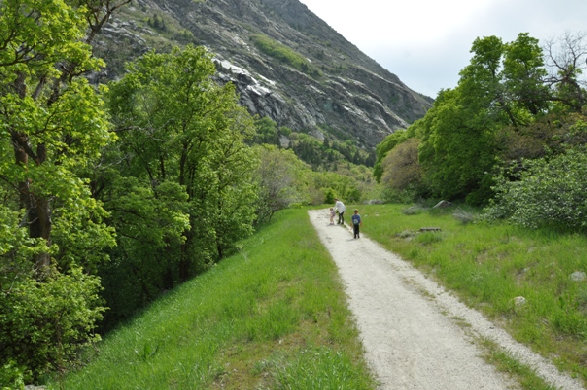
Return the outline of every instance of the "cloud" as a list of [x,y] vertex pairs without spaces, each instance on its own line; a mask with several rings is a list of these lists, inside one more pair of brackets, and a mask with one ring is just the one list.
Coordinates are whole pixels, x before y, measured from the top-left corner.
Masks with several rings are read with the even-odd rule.
[[527,33],[544,43],[568,33],[586,32],[587,1],[583,0],[445,0],[441,1],[435,0],[300,0],[318,16],[360,49],[387,69],[399,76],[410,88],[433,97],[443,88],[453,88],[458,80],[458,72],[469,63],[471,45],[476,38],[491,35],[497,35],[507,42],[515,40],[519,33]]

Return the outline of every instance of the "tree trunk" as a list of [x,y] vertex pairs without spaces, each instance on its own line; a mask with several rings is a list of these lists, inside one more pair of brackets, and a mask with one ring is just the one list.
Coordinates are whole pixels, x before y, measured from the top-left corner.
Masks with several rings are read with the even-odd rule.
[[[20,206],[26,210],[26,218],[24,222],[28,227],[30,238],[40,238],[45,240],[47,246],[51,246],[51,228],[52,230],[50,203],[47,198],[35,194],[32,188],[32,180],[28,178],[24,178],[18,185]],[[34,157],[34,164],[39,165],[45,161],[46,157],[46,148],[42,145],[39,146],[35,154],[29,144],[28,137],[22,133],[12,132],[12,140],[16,165],[21,167],[26,168],[30,162],[30,157]],[[40,275],[50,263],[50,254],[43,252],[36,255],[34,259],[36,267]]]

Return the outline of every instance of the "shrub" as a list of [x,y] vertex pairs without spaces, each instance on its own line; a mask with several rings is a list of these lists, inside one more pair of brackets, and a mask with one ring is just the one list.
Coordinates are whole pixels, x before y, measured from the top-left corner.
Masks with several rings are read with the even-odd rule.
[[421,174],[418,162],[418,139],[412,138],[395,145],[383,160],[381,164],[383,172],[381,182],[385,185],[401,191],[415,189],[420,186],[421,180]]
[[486,210],[484,216],[490,219],[501,218],[507,218],[525,227],[535,228],[548,226],[570,231],[587,231],[587,203],[586,199],[587,187],[587,148],[582,145],[550,159],[544,158],[524,162],[525,170],[521,173],[519,181],[508,181],[507,173],[498,178],[498,183],[494,188],[496,195]]
[[334,204],[335,202],[335,198],[336,196],[334,191],[331,187],[326,190],[324,202],[326,204]]
[[2,380],[17,380],[23,376],[26,381],[34,380],[45,373],[55,370],[63,369],[73,362],[81,345],[97,340],[99,336],[92,336],[96,321],[102,318],[103,308],[99,306],[100,299],[98,293],[100,287],[98,278],[84,274],[78,269],[73,269],[68,276],[53,270],[49,271],[45,281],[41,283],[30,279],[15,283],[10,289],[0,290],[0,345],[4,356],[8,358],[8,365],[4,365],[4,369],[10,370],[12,374],[2,376]]

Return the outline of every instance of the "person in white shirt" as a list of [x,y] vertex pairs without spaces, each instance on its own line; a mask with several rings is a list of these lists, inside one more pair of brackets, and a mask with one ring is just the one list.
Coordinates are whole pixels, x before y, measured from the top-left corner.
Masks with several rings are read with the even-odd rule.
[[335,199],[335,209],[338,211],[339,215],[338,224],[344,224],[344,213],[346,210],[346,208],[343,202],[338,199]]

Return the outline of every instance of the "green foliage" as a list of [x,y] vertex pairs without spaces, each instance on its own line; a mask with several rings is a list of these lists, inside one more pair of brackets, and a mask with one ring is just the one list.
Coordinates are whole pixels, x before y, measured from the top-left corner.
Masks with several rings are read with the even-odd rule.
[[532,115],[536,115],[547,109],[549,105],[550,95],[549,87],[544,82],[547,72],[544,66],[544,60],[538,39],[531,37],[527,34],[519,34],[516,40],[506,46],[503,58],[503,67],[504,83],[506,90],[512,94],[515,100],[515,104],[519,105],[528,110]]
[[103,295],[109,308],[102,326],[107,329],[123,319],[131,317],[138,308],[142,307],[159,294],[161,290],[173,287],[175,281],[179,280],[178,260],[179,256],[179,248],[185,241],[183,233],[190,228],[187,200],[187,196],[184,189],[176,183],[168,181],[162,183],[154,190],[142,185],[138,177],[123,177],[113,171],[109,177],[110,182],[102,191],[101,196],[111,214],[110,222],[117,232],[117,247],[110,251],[111,261],[101,266],[100,271],[104,286]]
[[151,27],[161,32],[167,32],[168,30],[164,17],[163,19],[159,14],[155,13],[152,17],[147,19],[147,24]]
[[253,137],[253,120],[238,103],[233,85],[218,86],[211,78],[215,70],[209,55],[203,47],[189,46],[182,50],[175,48],[168,54],[147,53],[129,66],[127,74],[120,80],[111,84],[108,96],[108,106],[119,137],[119,142],[107,151],[103,166],[109,168],[98,172],[94,180],[100,197],[111,214],[111,222],[118,230],[118,248],[112,252],[113,263],[102,269],[108,302],[114,309],[108,315],[111,320],[131,314],[132,310],[151,300],[162,291],[203,271],[234,248],[235,242],[251,233],[255,213],[257,190],[252,175],[257,163],[255,155],[245,142]]
[[570,147],[587,143],[587,117],[579,113],[566,112],[560,113],[555,112],[544,116],[527,125],[516,128],[509,126],[503,128],[498,132],[497,137],[499,148],[499,157],[506,166],[516,166],[523,159],[533,159],[545,157],[549,155],[561,153]]
[[[312,184],[310,190],[315,192],[312,194],[312,204],[323,204],[329,193],[347,202],[357,202],[361,200],[364,192],[361,186],[367,184],[364,177],[355,172],[348,172],[340,171],[338,172],[316,172],[312,174]],[[359,166],[355,168],[361,169]]]
[[391,150],[398,144],[414,136],[414,132],[412,130],[416,127],[412,126],[409,132],[405,130],[399,130],[391,134],[386,137],[377,145],[376,150],[376,160],[374,168],[374,175],[378,182],[382,181],[380,180],[383,173],[383,169],[381,165],[383,160],[390,150]]
[[277,123],[270,118],[266,116],[256,120],[255,125],[256,129],[255,142],[260,144],[265,143],[279,145],[279,134],[278,130]]
[[454,90],[444,91],[440,93],[433,107],[429,110],[417,129],[418,134],[421,140],[418,157],[422,170],[424,182],[435,196],[451,199],[463,198],[471,192],[483,190],[484,176],[491,172],[495,161],[495,145],[492,126],[496,124],[487,123],[481,126],[479,117],[486,114],[485,110],[480,110],[472,105],[467,96],[462,95],[458,88]]
[[269,36],[262,34],[253,34],[249,37],[257,47],[264,53],[279,60],[279,61],[305,73],[313,76],[317,76],[320,74],[319,70],[312,66],[308,59],[298,53],[290,48],[274,40]]
[[371,159],[370,155],[356,146],[350,141],[343,141],[325,139],[321,141],[310,135],[296,132],[292,132],[289,136],[291,148],[301,159],[309,164],[315,169],[321,169],[333,171],[338,164],[345,162],[349,162],[356,165],[368,165]]
[[491,218],[507,218],[526,227],[534,228],[547,226],[554,227],[569,231],[587,231],[587,204],[585,195],[587,191],[587,150],[584,146],[570,149],[565,153],[551,157],[525,161],[525,166],[517,181],[509,181],[511,174],[507,173],[502,176],[495,187],[496,197],[490,204],[486,212],[487,216]]
[[255,173],[255,178],[258,183],[259,192],[257,210],[257,223],[262,223],[270,220],[275,212],[287,208],[292,205],[306,203],[308,202],[308,190],[304,180],[307,172],[309,172],[309,167],[297,158],[294,153],[290,150],[279,149],[272,145],[262,145],[255,148],[255,153],[258,155],[260,163]]
[[92,198],[87,174],[98,160],[102,148],[114,138],[109,128],[100,91],[79,75],[101,68],[103,62],[93,56],[89,43],[113,11],[125,2],[79,1],[44,1],[22,0],[0,2],[0,111],[2,115],[0,126],[0,233],[0,347],[12,380],[34,380],[50,369],[62,369],[75,358],[78,346],[94,340],[93,330],[103,311],[98,295],[99,279],[90,275],[107,257],[103,249],[114,245],[113,232],[103,221],[107,216],[101,203]]
[[330,188],[326,190],[326,192],[324,202],[326,204],[334,204],[337,197],[337,196],[332,188]]
[[381,164],[384,174],[381,180],[382,184],[399,191],[410,190],[417,190],[422,186],[421,181],[421,174],[418,162],[418,146],[419,140],[412,138],[396,145],[384,159]]
[[[568,114],[578,108],[573,105],[565,106],[565,101],[557,91],[557,85],[576,85],[576,73],[569,74],[569,80],[548,81],[543,52],[537,40],[526,34],[519,34],[515,41],[506,44],[496,36],[479,37],[473,42],[471,63],[460,72],[461,79],[455,89],[442,91],[425,117],[413,124],[408,130],[407,138],[416,138],[420,140],[418,158],[425,187],[420,190],[436,198],[461,199],[472,205],[485,205],[493,195],[494,174],[505,166],[516,165],[521,158],[540,158],[552,152],[559,153],[564,152],[566,140],[573,139],[572,144],[585,143],[581,136],[571,135],[571,125],[580,114]],[[400,174],[396,167],[382,167],[383,156],[403,139],[395,135],[389,137],[378,146],[378,160],[375,171],[376,177]],[[567,47],[566,58],[580,59],[582,55],[580,43],[575,42]],[[553,59],[561,71],[570,69],[570,64]]]
[[9,361],[4,362],[0,368],[0,387],[2,390],[23,389],[25,388],[25,384],[24,379],[25,376],[21,368],[12,360],[7,360]]
[[74,269],[67,275],[52,269],[46,271],[47,275],[43,283],[28,279],[13,283],[9,288],[0,290],[0,310],[3,314],[0,318],[0,343],[4,356],[11,357],[16,365],[21,368],[27,382],[35,379],[38,375],[64,369],[75,360],[79,347],[98,338],[87,338],[94,331],[94,325],[102,316],[103,309],[100,305],[99,291],[100,287],[98,278],[85,275],[78,269]]

